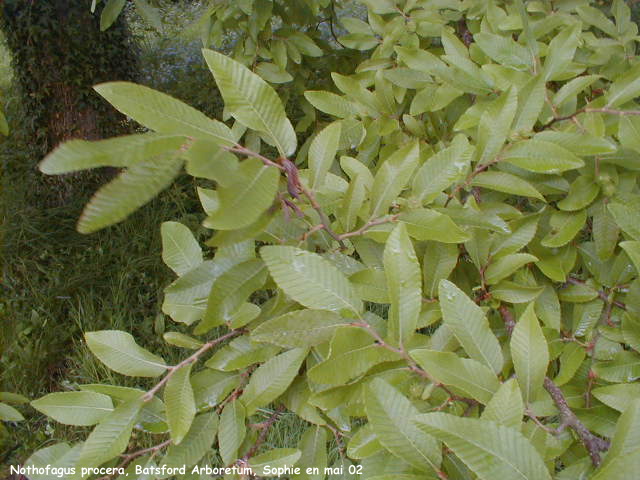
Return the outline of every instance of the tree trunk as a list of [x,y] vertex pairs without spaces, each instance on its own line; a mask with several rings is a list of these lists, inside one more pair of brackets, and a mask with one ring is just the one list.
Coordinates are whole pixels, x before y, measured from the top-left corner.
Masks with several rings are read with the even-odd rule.
[[[98,139],[126,132],[125,120],[92,89],[93,85],[106,81],[121,80],[133,80],[137,70],[137,56],[122,14],[113,27],[102,33],[99,28],[99,11],[93,14],[89,11],[89,2],[74,0],[4,0],[0,23],[10,48],[15,77],[20,86],[24,112],[30,123],[21,133],[29,138],[36,157],[40,158],[61,142],[73,138]],[[54,204],[66,203],[78,188],[86,189],[85,180],[95,174],[66,176],[63,180],[42,179],[48,192],[45,196]]]

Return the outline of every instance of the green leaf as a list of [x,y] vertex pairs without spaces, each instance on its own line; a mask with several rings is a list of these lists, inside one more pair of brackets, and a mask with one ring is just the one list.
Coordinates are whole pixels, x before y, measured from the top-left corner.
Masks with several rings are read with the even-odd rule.
[[371,192],[371,217],[374,218],[386,214],[391,204],[402,191],[405,187],[418,164],[419,158],[419,142],[413,141],[393,153],[383,161],[376,174]]
[[231,230],[246,227],[257,221],[262,214],[271,206],[276,196],[280,174],[276,168],[264,165],[257,159],[247,159],[241,163],[237,173],[238,177],[228,186],[217,188],[220,207],[205,220],[204,225],[208,228],[220,230]]
[[512,232],[508,235],[501,235],[493,244],[490,252],[492,256],[516,253],[531,242],[536,234],[539,217],[538,215],[530,215],[528,216],[519,218],[511,222],[509,226]]
[[191,382],[194,393],[194,397],[197,408],[207,407],[216,405],[226,398],[229,393],[239,386],[241,379],[239,374],[210,370],[206,369],[198,372],[191,377]]
[[388,328],[390,338],[402,345],[414,334],[417,324],[422,304],[422,287],[420,267],[414,248],[403,223],[399,223],[389,236],[385,246],[383,259],[388,288],[388,293],[391,305],[389,312]]
[[343,385],[351,380],[364,374],[373,367],[381,363],[400,360],[400,355],[375,343],[373,337],[366,331],[359,327],[344,327],[336,329],[330,345],[330,354],[326,360],[312,367],[308,372],[308,378],[313,382],[326,385]]
[[623,383],[594,388],[592,392],[595,398],[606,405],[623,413],[636,399],[640,398],[640,383]]
[[483,310],[477,305],[454,284],[446,280],[441,280],[439,286],[439,297],[443,318],[443,322],[452,332],[470,357],[484,364],[497,373],[502,370],[503,358],[499,342],[491,330]]
[[[625,343],[638,352],[640,352],[640,322],[637,317],[633,316],[628,312],[624,314],[622,322],[622,332]],[[0,400],[2,399],[0,395]]]
[[317,310],[306,309],[288,313],[266,321],[251,332],[251,341],[271,343],[283,347],[293,348],[298,347],[306,348],[318,345],[331,339],[336,329],[341,326],[349,325],[349,321],[332,312]]
[[620,247],[625,251],[635,266],[637,271],[640,272],[640,241],[624,241],[619,243]]
[[22,404],[29,403],[29,399],[23,395],[17,394],[12,392],[0,391],[0,401],[6,402],[12,404]]
[[522,397],[516,380],[512,378],[501,384],[499,388],[487,404],[481,416],[482,420],[492,421],[505,426],[510,427],[516,430],[520,430],[525,409]]
[[528,197],[536,198],[544,201],[544,197],[528,182],[514,175],[505,172],[497,171],[486,171],[475,176],[472,181],[471,185],[506,193]]
[[103,31],[107,30],[116,20],[120,14],[124,7],[126,0],[107,0],[106,4],[101,13],[100,20],[100,30]]
[[147,87],[127,82],[110,82],[97,85],[93,88],[119,111],[146,127],[157,132],[172,135],[181,135],[210,140],[219,145],[230,146],[235,145],[235,139],[230,129],[221,122],[210,119],[197,110],[170,96]]
[[508,280],[504,280],[493,286],[490,290],[492,297],[505,302],[517,304],[518,303],[528,303],[534,301],[542,292],[544,287],[540,286],[534,286],[522,285]]
[[85,339],[88,347],[95,356],[110,369],[122,374],[130,376],[156,377],[164,373],[167,367],[164,359],[149,352],[138,345],[129,333],[115,330],[104,330],[85,333]]
[[188,272],[168,286],[165,290],[165,298],[162,306],[163,312],[171,316],[173,320],[189,325],[203,317],[206,310],[207,299],[214,281],[241,259],[217,258],[213,260],[207,260],[193,270]]
[[247,415],[251,415],[255,412],[257,408],[265,406],[278,397],[287,389],[297,374],[300,367],[308,352],[307,349],[300,348],[296,348],[280,354],[272,358],[260,366],[253,374],[240,399],[246,407]]
[[612,359],[603,361],[597,361],[591,369],[601,378],[610,382],[636,382],[640,377],[640,356],[636,352],[626,351],[621,351],[614,355]]
[[353,287],[348,280],[334,265],[317,254],[289,246],[266,246],[260,249],[260,253],[268,268],[270,273],[280,288],[294,300],[309,308],[339,312],[344,309],[359,313],[362,309],[362,302],[355,294]]
[[446,244],[435,242],[429,242],[425,250],[425,254],[423,262],[424,284],[424,292],[430,298],[434,298],[437,294],[439,281],[448,278],[458,262],[459,251],[456,245]]
[[227,56],[212,50],[203,49],[203,54],[224,100],[226,109],[241,123],[254,130],[265,133],[276,147],[282,156],[290,156],[296,151],[297,139],[293,127],[287,117],[280,99],[271,86],[243,65]]
[[311,142],[308,153],[308,161],[310,172],[311,187],[315,190],[322,188],[326,174],[329,170],[333,162],[338,149],[342,126],[341,122],[333,122],[322,130]]
[[193,350],[200,348],[203,344],[202,342],[190,336],[177,332],[167,332],[163,334],[163,338],[168,344],[184,348],[195,349]]
[[473,150],[470,146],[465,135],[457,135],[453,140],[450,146],[440,151],[426,161],[417,171],[412,184],[412,193],[417,199],[419,203],[424,204],[432,202],[440,193],[453,184],[464,178],[469,167]]
[[398,219],[406,225],[406,229],[410,236],[420,241],[433,240],[438,242],[451,243],[462,243],[470,239],[470,235],[455,224],[451,218],[444,214],[434,210],[424,209],[417,209],[401,214]]
[[535,140],[540,140],[556,144],[578,156],[591,156],[615,153],[618,149],[618,145],[610,139],[595,136],[586,132],[565,132],[546,130],[535,135]]
[[510,343],[510,349],[516,375],[525,404],[529,404],[534,401],[541,390],[549,361],[549,353],[547,343],[537,318],[534,312],[534,304],[530,303],[520,317],[513,331]]
[[558,208],[565,211],[576,211],[588,207],[598,195],[600,191],[600,187],[593,179],[586,176],[580,176],[573,182],[567,195],[564,199],[557,203]]
[[[594,478],[598,478],[598,474],[603,475],[600,472],[606,472],[608,466],[620,462],[620,459],[628,455],[633,455],[633,452],[638,449],[638,444],[640,440],[640,400],[636,399],[630,403],[619,418],[616,426],[616,430],[612,440],[610,448],[607,454],[599,468],[599,471]],[[615,475],[615,469],[609,469],[610,473]],[[601,478],[609,478],[603,476]]]
[[626,480],[635,476],[640,468],[640,448],[633,449],[623,456],[616,456],[612,461],[596,471],[590,480]]
[[374,378],[368,385],[368,393],[365,398],[365,404],[367,416],[380,443],[388,450],[414,467],[422,471],[429,472],[433,469],[438,471],[441,460],[440,448],[437,442],[429,435],[417,428],[413,421],[413,417],[419,413],[418,409],[412,405],[410,401],[395,388],[385,381],[379,378]]
[[469,418],[463,418],[444,413],[428,413],[414,417],[419,427],[442,441],[482,480],[551,480],[551,476],[539,454],[531,443],[520,433],[512,428],[489,421]]
[[181,275],[201,264],[203,260],[202,254],[202,250],[190,230],[182,224],[177,222],[163,222],[161,226],[162,246],[162,255],[164,263],[172,269],[176,274]]
[[123,220],[134,211],[157,196],[159,192],[168,187],[180,171],[183,162],[175,157],[165,158],[158,157],[134,164],[109,183],[98,190],[85,208],[79,220],[77,228],[80,233],[90,233]]
[[608,211],[609,211],[615,220],[616,224],[626,233],[630,235],[635,240],[640,240],[640,209],[635,207],[634,205],[626,205],[615,201],[607,204]]
[[23,421],[24,419],[23,415],[16,409],[4,403],[0,403],[0,421],[10,421],[12,422]]
[[516,253],[503,256],[489,263],[484,273],[486,284],[493,285],[510,276],[526,264],[538,261],[538,258],[530,254],[522,253]]
[[615,81],[611,86],[607,94],[607,108],[613,108],[624,104],[640,95],[640,65],[636,65],[628,70]]
[[500,97],[492,102],[481,116],[478,127],[476,154],[479,166],[493,161],[500,151],[511,130],[511,125],[515,117],[517,109],[517,93],[515,88],[511,87],[508,91],[504,92]]
[[267,278],[267,272],[262,260],[254,259],[233,266],[214,281],[211,292],[208,299],[207,308],[204,318],[193,332],[197,334],[202,334],[214,327],[230,321],[233,316],[248,298],[257,290],[263,286]]
[[274,346],[252,343],[248,337],[244,336],[235,339],[220,349],[206,362],[206,367],[224,371],[233,371],[244,368],[256,363],[264,362],[279,352],[281,349]]
[[[302,453],[300,458],[296,465],[301,469],[301,474],[292,477],[298,479],[321,480],[325,479],[324,470],[327,465],[327,451],[326,447],[327,439],[327,433],[326,429],[320,426],[311,426],[303,434],[298,446]],[[313,469],[318,468],[319,474],[307,473],[307,469]]]
[[140,397],[124,402],[100,421],[85,441],[76,463],[77,470],[98,466],[120,454],[127,448],[132,430],[139,412],[143,404],[142,395]]
[[349,278],[360,297],[365,300],[377,303],[390,303],[386,277],[384,270],[376,268],[371,268],[357,272]]
[[76,391],[72,392],[60,392],[52,393],[31,402],[32,407],[59,422],[64,424],[86,426],[93,425],[97,423],[108,414],[113,411],[113,404],[110,397],[97,393],[91,392]]
[[193,391],[190,381],[190,374],[193,363],[190,363],[175,370],[167,382],[164,392],[164,398],[166,409],[167,421],[173,442],[176,445],[180,444],[189,430],[196,413],[196,409]]
[[571,342],[565,345],[559,358],[560,364],[560,369],[553,381],[558,386],[564,385],[572,379],[580,367],[586,356],[586,352],[584,348],[576,343]]
[[452,352],[446,352],[424,349],[417,349],[410,352],[411,357],[436,381],[461,391],[464,395],[475,399],[484,404],[489,402],[499,387],[500,383],[495,373],[488,367],[472,359],[461,358]]
[[218,417],[216,413],[212,412],[196,416],[187,434],[179,445],[171,444],[168,449],[166,455],[160,463],[160,465],[165,465],[169,468],[191,467],[201,460],[204,456],[211,448],[215,439],[218,428]]
[[568,150],[554,143],[542,140],[533,139],[518,142],[513,144],[501,154],[501,159],[507,162],[529,171],[546,174],[554,174],[583,167],[584,162]]
[[640,154],[640,123],[639,119],[625,116],[621,116],[619,121],[618,134],[619,139],[622,146],[628,149],[634,150]]
[[351,438],[347,446],[347,454],[349,458],[360,459],[368,457],[380,451],[383,447],[379,442],[371,423],[368,423],[358,429]]
[[[82,449],[82,443],[79,443],[72,447],[65,443],[58,443],[38,450],[29,457],[25,462],[25,467],[33,467],[36,472],[35,468],[43,468],[45,473],[48,465],[51,471],[54,468],[75,468],[77,459]],[[32,473],[28,476],[30,480],[54,480],[62,477],[55,476],[50,473],[49,475]]]
[[330,115],[340,118],[345,118],[353,116],[355,112],[355,104],[342,96],[326,91],[306,91],[304,94],[305,98],[317,109]]
[[236,460],[238,450],[244,440],[246,433],[245,421],[246,419],[246,411],[242,403],[237,400],[233,400],[225,405],[220,417],[220,423],[218,431],[218,436],[219,452],[224,465],[230,465]]
[[578,212],[569,212],[557,211],[552,214],[549,222],[552,230],[542,240],[542,245],[546,247],[555,248],[565,245],[571,241],[585,225],[587,218],[587,210],[585,209]]
[[565,72],[573,59],[579,41],[581,30],[581,24],[577,23],[570,27],[566,27],[550,42],[549,47],[548,54],[545,60],[544,67],[544,80],[547,81],[559,79]]
[[99,141],[71,140],[63,143],[46,156],[44,160],[38,166],[41,172],[49,175],[66,173],[93,168],[108,166],[115,167],[127,167],[165,153],[178,151],[182,145],[187,142],[184,136],[170,136],[153,133],[146,133],[117,137]]
[[276,448],[250,458],[248,464],[252,471],[261,476],[272,476],[269,474],[275,474],[276,470],[274,469],[283,468],[287,465],[290,469],[299,460],[302,454],[300,450],[292,448]]
[[525,47],[517,43],[510,37],[505,37],[484,32],[481,32],[474,35],[474,40],[483,52],[497,63],[503,65],[507,65],[519,70],[525,70],[531,67],[533,63],[533,59],[529,50]]
[[552,103],[558,108],[574,97],[602,77],[599,75],[583,75],[575,78],[563,85],[556,93],[553,98]]
[[519,90],[518,95],[518,108],[515,123],[513,127],[513,131],[520,134],[526,134],[532,131],[535,125],[545,103],[545,92],[546,94],[545,84],[541,76],[536,76],[528,81],[524,87]]

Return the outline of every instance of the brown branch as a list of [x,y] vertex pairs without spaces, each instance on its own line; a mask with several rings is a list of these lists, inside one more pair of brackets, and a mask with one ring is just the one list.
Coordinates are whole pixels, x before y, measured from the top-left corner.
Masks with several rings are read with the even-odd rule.
[[322,227],[333,239],[337,241],[340,246],[342,250],[346,249],[346,245],[337,233],[332,230],[330,221],[317,201],[312,191],[302,184],[300,184],[300,188],[302,193],[307,197],[313,209],[318,213]]
[[[626,305],[622,302],[615,300],[611,302],[608,294],[603,290],[598,290],[597,292],[600,299],[601,299],[607,303],[617,307],[623,310],[626,310]],[[580,279],[573,277],[569,276],[566,282],[575,285],[584,285],[587,283]]]
[[150,401],[159,390],[164,386],[177,370],[189,364],[197,361],[201,355],[216,345],[226,340],[245,333],[245,330],[239,329],[238,330],[234,330],[218,338],[206,343],[190,356],[174,366],[167,367],[168,372],[158,383],[143,396],[143,401],[146,402]]
[[246,463],[248,459],[255,455],[261,446],[265,442],[270,428],[280,419],[281,415],[284,410],[284,406],[279,406],[271,415],[268,419],[260,424],[257,428],[261,430],[261,433],[252,447],[242,459],[241,458],[242,463]]
[[542,130],[548,128],[552,125],[557,122],[568,120],[572,120],[579,115],[583,113],[601,113],[624,116],[631,116],[640,115],[640,110],[622,110],[609,108],[605,107],[599,108],[593,108],[585,107],[578,110],[572,114],[560,117],[555,117],[550,121],[546,124],[541,127]]
[[[159,444],[151,447],[146,448],[133,452],[129,454],[122,454],[121,456],[123,459],[120,464],[116,467],[117,470],[126,468],[133,460],[148,453],[151,453],[153,457],[157,452],[166,447],[172,443],[172,439],[167,439]],[[113,477],[114,474],[113,474],[100,477],[96,480],[108,480]]]
[[260,159],[265,165],[277,168],[280,170],[284,170],[284,167],[262,155],[247,148],[238,144],[230,147],[222,146],[221,148],[227,151],[244,155],[248,157],[252,157]]
[[468,176],[464,183],[456,186],[450,194],[449,194],[444,206],[446,208],[450,202],[458,192],[464,188],[469,186],[475,177],[479,174],[489,169],[489,167],[493,165],[499,161],[499,157],[489,162],[476,166],[472,173]]
[[364,225],[358,229],[351,232],[344,233],[338,236],[342,239],[350,238],[350,237],[362,235],[368,231],[371,228],[378,225],[394,222],[398,220],[399,214],[389,216],[381,217],[376,219],[370,220]]
[[588,452],[594,466],[598,466],[601,460],[600,453],[609,450],[610,442],[597,436],[590,432],[569,407],[562,391],[554,383],[550,378],[545,377],[544,382],[544,387],[550,395],[560,413],[560,418],[561,422],[557,432],[561,431],[568,427],[572,429],[576,433]]
[[514,317],[510,310],[503,304],[501,304],[498,310],[504,322],[508,338],[511,337],[514,328],[516,324]]

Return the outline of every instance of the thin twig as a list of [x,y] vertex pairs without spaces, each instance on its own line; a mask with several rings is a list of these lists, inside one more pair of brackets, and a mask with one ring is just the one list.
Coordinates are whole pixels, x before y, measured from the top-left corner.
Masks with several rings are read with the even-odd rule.
[[394,222],[398,220],[399,214],[389,216],[381,217],[376,219],[370,220],[364,225],[358,229],[351,232],[344,233],[338,236],[343,240],[355,236],[363,235],[365,233],[370,229],[375,226],[388,223]]
[[261,432],[258,438],[252,447],[242,459],[243,462],[247,462],[250,457],[254,456],[266,439],[270,428],[280,419],[281,415],[284,410],[284,406],[279,406],[272,414],[268,419],[260,424],[259,428]]
[[516,324],[514,317],[510,310],[502,303],[499,308],[499,312],[504,322],[508,338],[510,337]]
[[599,108],[593,108],[585,107],[578,110],[572,114],[560,117],[555,117],[550,121],[546,124],[542,126],[542,130],[548,128],[552,125],[557,122],[568,120],[572,120],[579,115],[583,113],[601,113],[624,116],[631,116],[640,115],[640,110],[622,110],[609,108],[605,107]]
[[313,192],[301,183],[300,182],[300,186],[301,191],[308,199],[312,207],[318,214],[320,218],[322,229],[326,231],[333,239],[337,241],[340,246],[342,250],[346,249],[346,245],[337,233],[333,231],[331,227],[331,223],[327,216],[324,212],[314,196]]
[[554,383],[550,378],[545,377],[544,382],[544,387],[549,393],[560,413],[560,418],[561,422],[557,432],[561,431],[568,427],[572,429],[576,433],[588,452],[594,466],[598,466],[601,460],[600,453],[609,450],[610,442],[597,436],[590,432],[569,407],[562,391]]
[[[602,290],[598,290],[597,292],[600,299],[604,300],[607,303],[617,307],[623,310],[626,310],[626,305],[622,302],[615,300],[611,302],[609,296],[606,292]],[[587,283],[580,279],[573,277],[569,276],[566,282],[575,285],[584,285]]]
[[[146,448],[133,452],[129,454],[122,454],[121,456],[123,459],[120,464],[116,467],[116,471],[120,469],[126,468],[134,459],[144,455],[150,453],[154,455],[159,451],[172,443],[172,439],[167,439],[159,444],[151,447]],[[100,477],[96,480],[109,480],[114,474],[113,474]]]
[[266,165],[277,168],[280,170],[284,170],[284,167],[262,155],[247,148],[238,144],[230,147],[225,146],[221,147],[225,150],[231,152],[236,153],[250,157],[258,158]]
[[216,345],[226,340],[246,332],[245,330],[237,329],[239,330],[234,330],[218,338],[206,343],[190,356],[174,366],[167,367],[167,374],[151,389],[143,396],[143,401],[146,402],[150,401],[154,396],[168,381],[176,371],[185,366],[198,360],[201,355]]

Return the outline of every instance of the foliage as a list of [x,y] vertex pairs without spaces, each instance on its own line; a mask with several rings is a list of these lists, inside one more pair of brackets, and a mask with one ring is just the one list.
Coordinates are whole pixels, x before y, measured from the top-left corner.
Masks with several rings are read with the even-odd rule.
[[[314,28],[333,3],[310,0],[304,3],[241,2],[213,7],[214,23],[233,19],[242,39],[232,58],[208,48],[202,51],[225,103],[224,121],[214,120],[163,93],[123,81],[96,86],[96,90],[117,109],[155,132],[90,144],[76,139],[51,152],[40,166],[42,171],[60,173],[104,164],[125,168],[119,177],[98,191],[79,221],[80,231],[91,232],[125,217],[171,182],[183,165],[189,175],[213,182],[214,188],[198,188],[207,228],[216,229],[204,252],[186,228],[170,222],[162,226],[164,260],[179,277],[166,288],[163,311],[192,335],[168,333],[167,344],[193,351],[174,364],[141,347],[129,333],[111,330],[85,333],[89,348],[105,365],[126,376],[154,378],[150,389],[127,389],[114,385],[80,385],[80,390],[34,400],[32,406],[62,422],[97,425],[83,442],[50,446],[35,453],[27,464],[87,467],[103,465],[194,466],[213,447],[225,465],[248,466],[268,477],[271,466],[343,466],[345,477],[467,479],[632,478],[640,460],[636,438],[639,425],[640,305],[640,197],[638,192],[640,64],[635,55],[638,30],[624,1],[615,0],[606,16],[587,0],[571,2],[426,1],[365,0],[367,19],[341,19],[348,33],[338,38],[344,49],[322,40]],[[264,452],[264,438],[286,409],[310,425],[295,448],[285,444]],[[316,109],[294,127],[271,84],[290,83],[288,101],[305,100]],[[304,76],[320,56],[336,88],[307,89]],[[151,448],[127,451],[132,433],[155,439]],[[295,131],[313,127],[316,135],[300,146]],[[84,407],[87,413],[70,420],[60,407]],[[339,457],[326,452],[328,434],[334,435]],[[254,424],[256,412],[271,411],[267,420]],[[273,12],[280,14],[286,27],[271,22]]]

